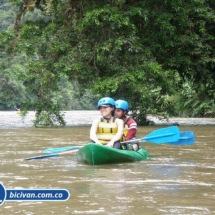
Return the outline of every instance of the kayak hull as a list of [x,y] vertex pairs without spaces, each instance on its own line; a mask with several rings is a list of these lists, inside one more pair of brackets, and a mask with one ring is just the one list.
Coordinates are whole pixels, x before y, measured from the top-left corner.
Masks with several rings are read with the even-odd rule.
[[140,148],[137,152],[128,150],[124,150],[116,149],[106,146],[99,144],[91,143],[89,143],[77,151],[77,158],[78,162],[85,163],[83,164],[98,165],[115,163],[132,162],[144,160],[148,159],[150,155],[149,155],[148,151],[142,148]]

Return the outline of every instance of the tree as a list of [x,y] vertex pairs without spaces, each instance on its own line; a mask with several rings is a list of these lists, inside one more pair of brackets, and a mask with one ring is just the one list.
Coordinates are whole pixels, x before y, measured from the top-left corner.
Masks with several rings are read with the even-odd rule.
[[[28,65],[27,90],[36,98],[33,103],[29,101],[27,107],[33,106],[40,116],[46,109],[49,118],[54,115],[63,125],[63,119],[60,114],[60,108],[53,96],[60,89],[58,84],[62,77],[67,77],[72,81],[79,83],[83,92],[89,89],[96,94],[100,94],[128,100],[134,115],[139,124],[145,124],[147,113],[161,113],[165,114],[173,110],[174,99],[170,99],[172,95],[180,94],[180,85],[188,80],[194,91],[199,91],[203,94],[211,91],[205,98],[213,101],[214,77],[214,34],[213,30],[214,10],[214,3],[210,1],[197,0],[189,2],[184,0],[176,1],[171,0],[163,2],[156,0],[151,1],[133,0],[118,0],[90,1],[82,0],[60,1],[38,1],[29,1],[21,4],[15,25],[15,32],[17,36],[17,49],[22,50],[31,57]],[[29,11],[41,10],[44,15],[33,20],[25,20],[25,14]],[[212,81],[208,81],[207,87],[203,85],[209,76]]]

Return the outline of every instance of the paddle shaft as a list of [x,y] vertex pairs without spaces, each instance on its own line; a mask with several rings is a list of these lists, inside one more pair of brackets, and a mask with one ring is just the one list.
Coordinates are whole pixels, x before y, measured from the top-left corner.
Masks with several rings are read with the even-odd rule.
[[52,148],[50,148],[43,150],[43,153],[56,153],[65,151],[78,149],[82,147],[83,146],[65,146],[67,147]]

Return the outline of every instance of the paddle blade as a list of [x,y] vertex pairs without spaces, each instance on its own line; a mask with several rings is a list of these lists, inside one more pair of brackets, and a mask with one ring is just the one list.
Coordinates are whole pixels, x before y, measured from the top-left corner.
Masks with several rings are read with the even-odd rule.
[[53,157],[59,156],[59,154],[51,154],[47,155],[35,156],[33,157],[27,158],[24,160],[29,160],[42,159]]
[[191,145],[195,143],[195,133],[194,135],[193,131],[181,131],[180,133],[180,137],[178,141],[172,142],[170,142],[170,144],[175,145]]
[[73,150],[79,149],[83,146],[69,146],[65,147],[53,148],[50,148],[43,150],[43,153],[59,153],[64,151]]
[[146,136],[140,139],[141,141],[145,142],[145,141],[154,143],[159,144],[165,143],[178,141],[180,137],[180,131],[178,127],[176,126],[170,126],[170,127],[158,129],[152,132]]
[[73,149],[73,150],[61,152],[62,153],[57,153],[45,155],[36,156],[34,157],[27,158],[24,160],[28,160],[43,159],[53,157],[59,156],[64,154],[73,153],[79,150],[80,149]]

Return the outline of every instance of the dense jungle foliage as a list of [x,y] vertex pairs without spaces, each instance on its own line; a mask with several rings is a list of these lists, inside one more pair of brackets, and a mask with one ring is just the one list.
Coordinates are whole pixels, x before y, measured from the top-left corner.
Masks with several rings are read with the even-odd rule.
[[0,0],[0,17],[1,21],[0,32],[0,106],[1,110],[21,108],[25,114],[27,110],[34,110],[38,113],[34,126],[43,126],[66,125],[61,110],[80,109],[95,109],[98,98],[106,96],[110,96],[116,99],[124,99],[129,102],[132,113],[139,125],[147,124],[147,114],[163,116],[190,116],[194,117],[215,116],[215,37],[215,0],[169,0],[165,1],[153,0],[149,1],[141,0],[12,0]]

